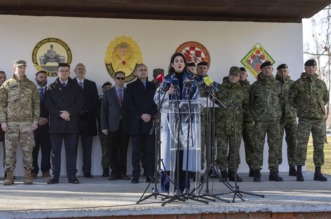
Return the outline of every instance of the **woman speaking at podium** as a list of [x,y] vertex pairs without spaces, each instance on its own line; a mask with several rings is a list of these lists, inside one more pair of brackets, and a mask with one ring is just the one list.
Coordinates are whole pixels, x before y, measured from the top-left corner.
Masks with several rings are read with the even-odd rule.
[[[161,145],[160,149],[161,155],[161,164],[160,168],[168,172],[169,170],[175,172],[175,178],[171,179],[175,184],[175,190],[177,182],[181,193],[183,193],[184,189],[189,189],[189,179],[186,180],[186,155],[180,150],[178,158],[177,156],[177,150],[178,142],[180,142],[179,147],[181,149],[187,146],[187,142],[191,144],[195,144],[196,137],[194,133],[188,132],[188,122],[194,116],[188,116],[187,110],[184,111],[187,100],[196,100],[199,96],[199,91],[197,86],[193,80],[193,75],[186,71],[186,61],[184,55],[180,53],[174,53],[171,58],[168,73],[163,82],[155,93],[154,100],[161,110],[161,122],[160,135]],[[162,177],[161,179],[161,190],[169,191],[169,184],[162,185]],[[187,141],[187,132],[189,136],[190,141]],[[177,180],[177,168],[179,169],[178,174],[179,176]],[[191,155],[188,162],[192,162]]]

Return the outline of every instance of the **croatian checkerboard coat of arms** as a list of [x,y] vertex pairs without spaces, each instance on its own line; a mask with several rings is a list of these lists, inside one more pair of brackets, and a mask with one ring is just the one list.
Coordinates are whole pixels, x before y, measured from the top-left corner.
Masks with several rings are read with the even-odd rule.
[[140,49],[138,45],[132,38],[124,36],[120,36],[111,41],[108,46],[106,52],[105,58],[105,62],[106,68],[110,76],[114,78],[117,71],[123,71],[125,74],[125,82],[129,82],[135,79],[136,76],[133,74],[137,64],[141,64],[143,62],[141,53]]
[[256,79],[257,76],[260,72],[260,68],[261,64],[267,61],[271,62],[271,64],[274,64],[275,63],[274,59],[267,53],[267,51],[258,43],[254,45],[254,46],[246,55],[241,61],[241,62]]
[[67,44],[63,41],[57,38],[47,38],[38,42],[36,46],[34,48],[32,54],[32,61],[34,65],[38,72],[39,71],[43,70],[47,72],[47,75],[53,77],[57,76],[57,68],[59,63],[66,63],[71,64],[72,60],[72,54],[71,50]]
[[187,62],[192,62],[197,64],[200,62],[204,62],[202,61],[208,62],[208,68],[210,65],[211,60],[208,50],[202,44],[194,41],[189,41],[180,45],[176,50],[176,52],[182,53],[184,55]]

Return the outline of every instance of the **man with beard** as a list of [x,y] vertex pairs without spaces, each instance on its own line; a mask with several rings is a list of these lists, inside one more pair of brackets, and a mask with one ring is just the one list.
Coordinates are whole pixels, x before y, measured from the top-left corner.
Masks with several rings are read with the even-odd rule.
[[47,73],[44,71],[40,71],[36,73],[35,79],[40,97],[40,116],[38,122],[38,129],[34,133],[35,142],[35,146],[33,150],[33,168],[31,172],[31,177],[36,178],[39,172],[38,159],[39,149],[41,149],[41,165],[42,177],[50,177],[49,171],[51,167],[50,160],[51,146],[49,133],[49,123],[48,119],[49,115],[48,111],[45,106],[44,102],[44,98],[47,87]]

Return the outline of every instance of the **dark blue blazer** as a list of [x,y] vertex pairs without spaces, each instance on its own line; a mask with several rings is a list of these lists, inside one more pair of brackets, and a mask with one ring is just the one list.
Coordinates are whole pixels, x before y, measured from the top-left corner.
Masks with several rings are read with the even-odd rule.
[[[98,93],[96,83],[90,80],[86,79],[84,79],[84,87],[83,91],[84,101],[84,105],[78,115],[79,119],[79,124],[80,134],[84,136],[93,136],[97,135],[96,115],[99,97],[98,99]],[[76,78],[74,80],[77,84],[78,86],[78,82]]]
[[[127,85],[126,94],[126,103],[130,114],[129,121],[129,131],[130,135],[145,134],[153,134],[153,122],[157,113],[157,106],[154,101],[154,96],[156,89],[156,87],[154,83],[146,81],[146,88],[141,80],[137,79],[137,80]],[[141,118],[141,114],[150,114],[153,118],[146,124]]]

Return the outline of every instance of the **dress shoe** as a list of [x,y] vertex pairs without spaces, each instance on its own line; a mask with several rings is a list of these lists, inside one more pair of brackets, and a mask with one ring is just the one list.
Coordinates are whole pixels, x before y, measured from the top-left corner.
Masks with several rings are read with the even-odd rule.
[[31,177],[33,178],[37,178],[37,173],[33,172],[31,172]]
[[80,183],[78,179],[76,178],[70,178],[72,179],[68,179],[68,183],[75,184],[79,184]]
[[44,172],[42,175],[43,178],[50,178],[51,177],[49,173],[50,172]]
[[130,177],[126,175],[122,175],[121,179],[124,180],[130,180]]
[[115,175],[111,175],[109,178],[109,180],[115,180],[120,179],[119,176]]
[[131,180],[132,185],[133,184],[135,184],[139,183],[139,178],[135,177]]
[[90,172],[86,172],[85,174],[84,172],[84,177],[87,178],[93,178],[93,177]]
[[52,178],[48,180],[47,183],[48,184],[55,184],[59,183],[59,179],[57,178]]
[[109,168],[103,168],[103,172],[102,177],[109,177]]

